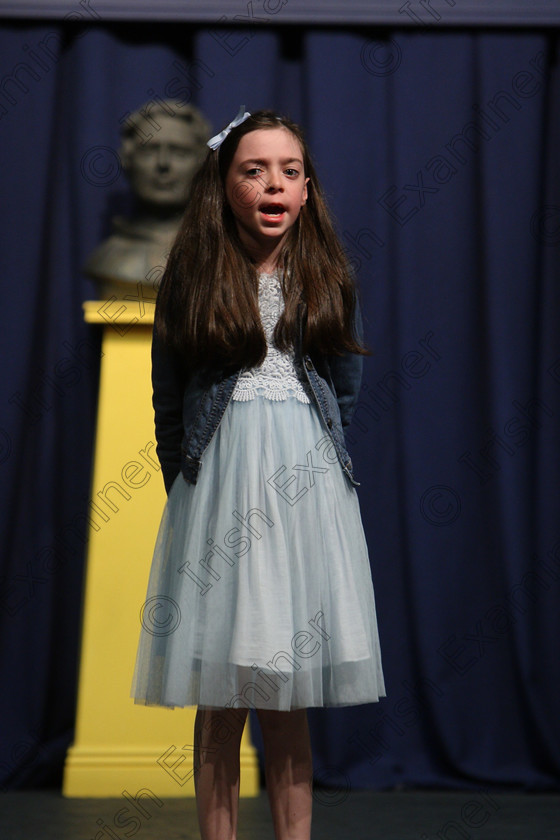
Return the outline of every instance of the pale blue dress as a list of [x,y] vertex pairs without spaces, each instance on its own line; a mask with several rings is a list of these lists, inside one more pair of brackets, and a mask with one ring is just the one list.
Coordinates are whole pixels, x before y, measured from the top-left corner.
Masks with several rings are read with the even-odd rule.
[[342,470],[302,373],[294,365],[293,355],[280,352],[272,342],[273,331],[284,304],[278,276],[264,274],[259,276],[259,307],[269,349],[263,365],[243,372],[220,424],[203,457],[197,485],[190,485],[179,474],[170,491],[156,543],[146,598],[141,615],[142,626],[132,690],[136,702],[164,706],[244,707],[286,710],[305,707],[354,705],[372,702],[385,695],[371,573],[356,491]]

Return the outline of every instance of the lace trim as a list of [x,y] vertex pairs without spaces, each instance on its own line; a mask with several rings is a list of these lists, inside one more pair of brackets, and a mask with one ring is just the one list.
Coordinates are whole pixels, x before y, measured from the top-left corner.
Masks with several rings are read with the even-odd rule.
[[301,386],[297,389],[289,387],[276,390],[262,385],[258,385],[254,387],[250,387],[242,383],[242,387],[239,390],[235,389],[231,399],[238,401],[248,401],[253,399],[257,396],[263,396],[272,401],[283,401],[289,398],[295,397],[299,402],[310,404],[310,399],[305,391]]
[[253,400],[258,394],[274,401],[282,401],[295,396],[297,400],[303,403],[310,403],[311,399],[303,383],[303,376],[299,375],[294,359],[295,354],[281,351],[274,345],[273,338],[274,329],[284,307],[283,295],[277,274],[260,274],[259,279],[259,291],[258,295],[260,315],[267,343],[267,355],[261,365],[242,372],[232,395],[232,399],[239,401]]

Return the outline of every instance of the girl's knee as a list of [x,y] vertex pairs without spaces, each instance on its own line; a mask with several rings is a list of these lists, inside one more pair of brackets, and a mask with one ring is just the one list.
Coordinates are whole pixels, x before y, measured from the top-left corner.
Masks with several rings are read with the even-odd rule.
[[238,744],[241,739],[247,716],[247,709],[211,709],[199,708],[196,716],[195,731],[204,744],[224,745],[229,743]]
[[277,734],[288,733],[307,729],[307,714],[305,709],[299,709],[288,712],[283,712],[272,710],[262,710],[258,709],[257,714],[263,734]]

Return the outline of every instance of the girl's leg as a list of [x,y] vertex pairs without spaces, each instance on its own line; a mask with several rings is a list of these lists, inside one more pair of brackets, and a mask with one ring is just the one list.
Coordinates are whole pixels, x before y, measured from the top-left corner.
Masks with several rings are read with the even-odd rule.
[[285,712],[257,709],[264,742],[266,784],[272,815],[276,840],[310,840],[312,803],[312,760],[306,709]]
[[247,714],[247,709],[204,709],[198,708],[195,720],[195,733],[194,778],[199,825],[202,840],[236,840],[238,814],[240,765],[239,758],[241,738]]

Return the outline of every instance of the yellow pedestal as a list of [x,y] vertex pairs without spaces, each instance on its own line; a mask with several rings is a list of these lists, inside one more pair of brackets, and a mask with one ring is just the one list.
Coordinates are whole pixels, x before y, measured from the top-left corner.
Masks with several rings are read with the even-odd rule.
[[[89,514],[89,547],[86,576],[81,661],[75,742],[67,754],[62,794],[72,797],[119,797],[124,792],[133,797],[146,790],[159,797],[194,796],[192,750],[195,709],[165,709],[135,705],[129,696],[153,547],[165,499],[163,481],[155,453],[150,375],[151,328],[154,312],[153,304],[123,305],[119,302],[91,301],[83,305],[87,322],[104,324],[96,448]],[[241,747],[241,796],[257,796],[259,783],[257,758],[246,726]]]

